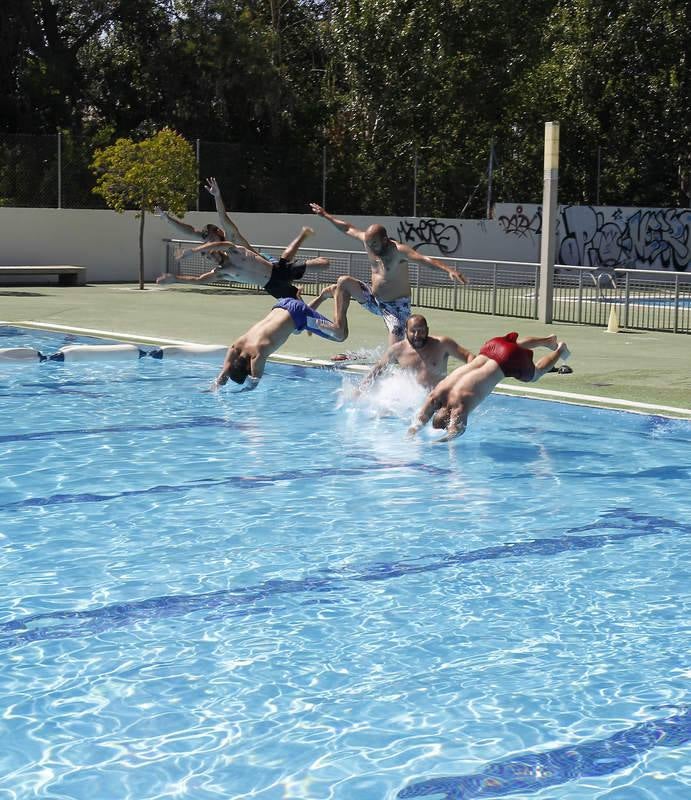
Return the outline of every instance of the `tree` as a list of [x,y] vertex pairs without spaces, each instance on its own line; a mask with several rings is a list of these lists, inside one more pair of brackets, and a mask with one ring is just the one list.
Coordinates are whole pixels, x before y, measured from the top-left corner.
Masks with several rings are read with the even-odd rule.
[[[491,140],[502,141],[502,110],[510,87],[530,68],[535,41],[553,0],[527,0],[517,5],[494,0],[408,0],[404,3],[387,0],[334,0],[328,22],[325,48],[332,56],[324,83],[324,94],[330,107],[326,126],[330,152],[335,152],[333,183],[344,188],[350,207],[333,209],[344,213],[360,210],[372,213],[405,214],[410,207],[414,159],[418,152],[417,192],[419,209],[432,216],[458,214],[486,171]],[[473,212],[484,211],[484,198],[477,198]]]
[[95,151],[91,167],[98,179],[93,191],[103,197],[109,207],[121,214],[126,208],[137,208],[139,212],[139,288],[144,289],[144,269],[143,240],[145,213],[153,211],[158,204],[179,216],[184,215],[189,201],[195,197],[197,189],[196,161],[192,147],[183,137],[168,128],[164,128],[152,137],[136,142],[130,139],[120,138],[113,145]]
[[[686,202],[680,180],[689,140],[687,39],[688,35],[688,4],[678,0],[574,0],[568,3],[556,3],[543,29],[540,61],[515,87],[506,104],[508,154],[504,157],[504,190],[529,201],[529,175],[539,175],[543,121],[551,119],[561,121],[559,192],[566,202],[594,203],[598,194],[601,202],[628,205],[669,205]],[[596,185],[596,161],[599,147],[602,154],[601,188]],[[534,180],[533,193],[538,194],[540,183]]]

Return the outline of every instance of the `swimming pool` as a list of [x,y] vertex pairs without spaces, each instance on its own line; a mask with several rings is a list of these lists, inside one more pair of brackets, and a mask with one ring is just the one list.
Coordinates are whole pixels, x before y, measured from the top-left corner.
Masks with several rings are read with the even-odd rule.
[[675,299],[674,296],[665,296],[661,297],[632,295],[627,298],[625,296],[617,297],[607,297],[603,296],[589,302],[597,302],[621,305],[657,307],[668,309],[674,309],[675,305],[680,309],[691,309],[691,297],[679,297]]
[[[2,365],[0,375],[4,422],[0,436],[0,538],[2,558],[0,797],[102,798],[350,798],[533,797],[560,800],[689,798],[691,791],[689,680],[689,450],[691,422],[493,395],[474,415],[465,437],[448,446],[404,439],[407,420],[338,401],[345,377],[333,372],[272,364],[256,392],[203,394],[219,363],[208,358],[197,361]],[[7,328],[1,346],[31,345],[47,353],[63,345],[63,336]]]

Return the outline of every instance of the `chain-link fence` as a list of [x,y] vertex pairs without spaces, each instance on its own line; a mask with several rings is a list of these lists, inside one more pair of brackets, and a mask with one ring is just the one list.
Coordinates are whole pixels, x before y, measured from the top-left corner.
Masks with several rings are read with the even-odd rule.
[[0,206],[66,208],[105,208],[103,200],[92,192],[96,181],[89,167],[93,154],[93,145],[88,141],[64,134],[44,135],[10,134],[0,134]]
[[[199,180],[197,197],[190,203],[189,210],[214,210],[213,200],[204,188],[205,178],[214,176],[221,187],[227,208],[240,212],[285,213],[305,213],[310,202],[316,202],[341,212],[415,215],[425,202],[425,191],[417,180],[422,164],[413,149],[401,159],[392,159],[372,183],[379,193],[378,208],[364,208],[359,201],[360,189],[345,160],[339,159],[319,142],[306,152],[289,152],[261,143],[251,146],[229,143],[192,140],[191,144],[197,159]],[[104,200],[92,191],[96,180],[90,166],[97,144],[92,140],[65,133],[38,135],[0,133],[0,206],[59,208],[105,208]]]

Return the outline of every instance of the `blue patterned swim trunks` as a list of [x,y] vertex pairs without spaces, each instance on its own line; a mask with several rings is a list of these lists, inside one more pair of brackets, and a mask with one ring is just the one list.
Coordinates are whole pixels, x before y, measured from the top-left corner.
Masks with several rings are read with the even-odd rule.
[[360,286],[367,296],[360,304],[372,313],[382,317],[390,333],[399,339],[403,338],[407,321],[411,314],[410,297],[404,297],[389,301],[380,300],[372,292],[371,287],[360,281]]

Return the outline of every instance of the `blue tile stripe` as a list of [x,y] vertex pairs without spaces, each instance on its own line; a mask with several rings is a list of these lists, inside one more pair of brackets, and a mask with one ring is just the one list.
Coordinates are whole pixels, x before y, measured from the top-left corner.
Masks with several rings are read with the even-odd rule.
[[79,611],[60,611],[35,614],[0,624],[0,649],[7,649],[40,640],[65,638],[95,634],[123,627],[139,622],[204,611],[252,614],[262,610],[255,604],[281,596],[315,592],[339,592],[351,582],[383,581],[416,574],[435,572],[452,566],[519,557],[556,556],[571,552],[599,548],[641,537],[670,534],[679,535],[691,533],[691,526],[666,519],[638,514],[626,509],[616,509],[606,514],[587,529],[620,527],[625,528],[624,532],[585,536],[568,533],[559,539],[535,539],[524,542],[511,542],[474,551],[432,555],[414,560],[372,564],[360,569],[329,570],[300,580],[270,580],[256,585],[193,595],[162,596]]
[[127,490],[115,493],[56,494],[43,497],[33,497],[0,505],[0,510],[40,507],[69,504],[103,502],[139,496],[162,494],[183,494],[197,489],[202,485],[206,487],[236,486],[244,489],[259,488],[279,482],[307,480],[313,481],[335,476],[344,477],[366,474],[376,471],[411,469],[424,472],[444,475],[449,474],[451,470],[434,467],[421,462],[407,462],[397,463],[375,462],[363,466],[349,467],[325,467],[308,470],[292,470],[264,475],[236,475],[194,480],[175,485],[157,485],[143,489]]
[[522,797],[584,777],[595,777],[611,774],[633,765],[654,747],[678,747],[691,741],[691,706],[678,706],[679,712],[665,718],[647,721],[622,730],[606,738],[588,741],[537,753],[528,752],[512,758],[492,762],[479,772],[455,777],[442,777],[416,782],[398,792],[397,797],[401,799],[432,797],[436,800],[470,800],[474,798],[494,798],[512,795]]

